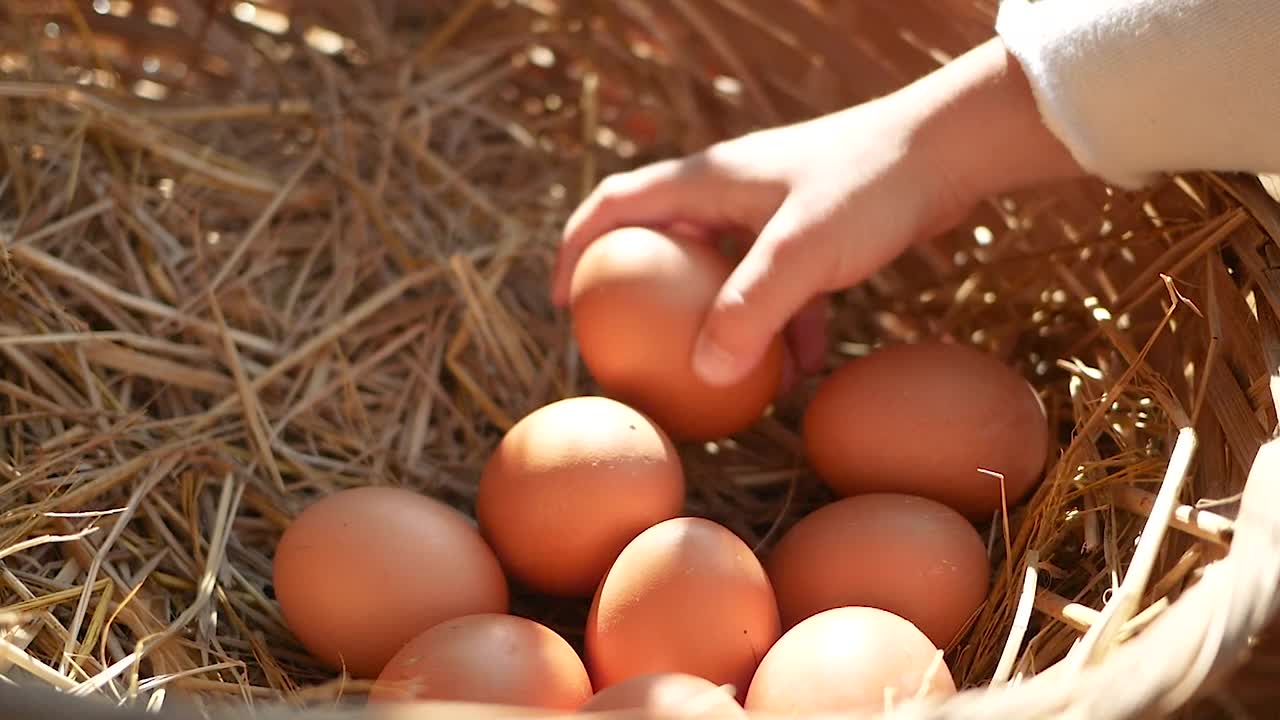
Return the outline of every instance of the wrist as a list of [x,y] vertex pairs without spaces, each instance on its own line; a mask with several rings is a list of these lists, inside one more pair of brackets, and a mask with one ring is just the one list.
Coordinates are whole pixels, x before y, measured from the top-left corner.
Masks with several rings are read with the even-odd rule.
[[989,195],[1085,174],[1066,147],[1043,122],[1030,84],[1020,66],[996,37],[897,92],[895,98],[909,109],[912,125],[913,155],[926,159],[931,166],[922,170],[936,174],[953,204],[963,206],[962,212]]

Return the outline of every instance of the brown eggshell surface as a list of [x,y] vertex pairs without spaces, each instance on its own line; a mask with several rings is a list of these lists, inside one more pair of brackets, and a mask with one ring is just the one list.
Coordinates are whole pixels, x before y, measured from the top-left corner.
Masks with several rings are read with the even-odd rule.
[[479,614],[452,619],[433,627],[410,640],[387,664],[370,693],[371,702],[450,701],[571,711],[576,709],[591,697],[592,689],[584,666],[570,645],[551,629],[528,619],[502,614]]
[[893,614],[874,608],[851,607],[829,610],[805,620],[782,636],[762,661],[752,681],[745,703],[747,712],[765,717],[785,717],[883,711],[887,691],[897,703],[910,699],[924,686],[923,696],[943,697],[955,694],[955,684],[936,647],[909,622]]
[[871,606],[895,613],[915,624],[936,646],[947,647],[986,598],[990,571],[984,540],[967,519],[948,507],[930,499],[896,494],[872,494],[838,500],[807,515],[786,532],[765,561],[776,594],[784,629],[820,612],[844,606]]
[[772,343],[763,359],[742,381],[723,387],[706,384],[695,374],[692,363],[694,344],[713,301],[732,270],[732,264],[708,242],[682,241],[649,229],[623,228],[603,235],[588,246],[575,267],[571,283],[570,307],[576,338],[583,361],[604,392],[646,413],[677,440],[706,440],[720,438],[745,429],[759,418],[777,393],[782,377],[783,348],[780,339]]
[[583,714],[629,710],[634,712],[631,717],[662,719],[697,718],[701,720],[745,720],[747,715],[728,690],[702,678],[682,673],[657,673],[635,677],[599,692],[578,711]]
[[483,470],[476,507],[481,529],[509,573],[534,589],[552,595],[590,597],[615,558],[632,539],[650,526],[679,515],[684,501],[684,479],[680,459],[667,435],[643,414],[615,400],[598,397],[575,397],[546,405],[518,421],[505,436]]
[[760,658],[777,638],[780,630],[776,601],[765,571],[749,547],[728,529],[702,518],[677,518],[657,525],[642,533],[623,550],[596,592],[588,618],[585,638],[588,666],[596,688],[604,689],[637,676],[662,672],[678,672],[699,676],[719,685],[732,684],[741,698]]
[[372,486],[342,491],[315,502],[299,514],[280,539],[274,558],[274,590],[288,626],[311,653],[334,669],[344,668],[356,677],[375,677],[395,652],[413,636],[442,621],[465,614],[507,611],[509,602],[507,583],[497,559],[466,516],[441,502],[406,489]]
[[986,520],[1001,507],[1000,480],[984,471],[1002,474],[1010,507],[1024,497],[1038,479],[1047,455],[1048,427],[1043,407],[1027,381],[993,357],[970,346],[940,343],[888,345],[843,365],[821,383],[807,409],[802,426],[807,456],[818,475],[840,496],[877,492],[895,492],[929,497],[949,505],[971,519]]

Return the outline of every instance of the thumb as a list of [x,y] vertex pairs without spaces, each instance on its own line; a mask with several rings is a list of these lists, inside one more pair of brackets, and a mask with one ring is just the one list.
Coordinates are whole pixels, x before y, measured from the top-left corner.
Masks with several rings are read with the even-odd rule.
[[818,229],[798,222],[792,205],[784,203],[722,287],[705,320],[694,350],[693,367],[703,381],[713,385],[728,385],[738,381],[756,366],[793,316],[814,296],[823,289],[826,273],[825,263],[814,236]]

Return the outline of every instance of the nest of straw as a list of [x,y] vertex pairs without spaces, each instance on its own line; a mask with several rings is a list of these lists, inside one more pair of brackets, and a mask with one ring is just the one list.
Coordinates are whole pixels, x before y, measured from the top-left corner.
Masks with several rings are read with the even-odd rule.
[[[991,3],[619,2],[561,1],[400,3],[33,2],[10,0],[0,8],[0,555],[0,675],[19,684],[159,708],[173,694],[206,710],[268,704],[312,708],[360,698],[366,686],[320,668],[285,628],[269,584],[272,546],[292,515],[317,495],[364,484],[406,485],[469,510],[482,461],[514,420],[546,402],[593,389],[575,356],[567,319],[550,308],[546,283],[560,223],[602,175],[754,128],[820,113],[892,89],[990,34]],[[1174,709],[1205,695],[1196,711],[1248,704],[1245,685],[1214,694],[1272,610],[1275,539],[1251,543],[1258,577],[1242,588],[1226,549],[1275,524],[1264,510],[1239,518],[1249,468],[1276,428],[1280,213],[1254,177],[1179,176],[1138,194],[1086,182],[991,200],[960,227],[837,298],[830,367],[884,342],[944,338],[981,345],[1034,381],[1057,431],[1047,478],[1032,500],[989,523],[992,596],[946,656],[959,685],[1006,689],[958,697],[950,717],[1012,717],[1073,708],[1108,717]],[[810,384],[745,433],[717,444],[681,448],[691,483],[688,511],[720,520],[763,552],[796,519],[828,498],[801,458],[795,429]],[[523,596],[515,608],[578,640],[585,607]],[[1149,668],[1187,660],[1182,670],[1106,680],[1142,667],[1145,635],[1165,639]]]

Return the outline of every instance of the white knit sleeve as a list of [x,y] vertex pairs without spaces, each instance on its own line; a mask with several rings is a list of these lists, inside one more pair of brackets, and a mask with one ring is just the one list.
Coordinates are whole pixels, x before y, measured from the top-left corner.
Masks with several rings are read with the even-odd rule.
[[1029,79],[1045,122],[1086,170],[1122,187],[1135,188],[1149,183],[1157,173],[1198,170],[1280,172],[1280,0],[1002,0],[995,29]]

